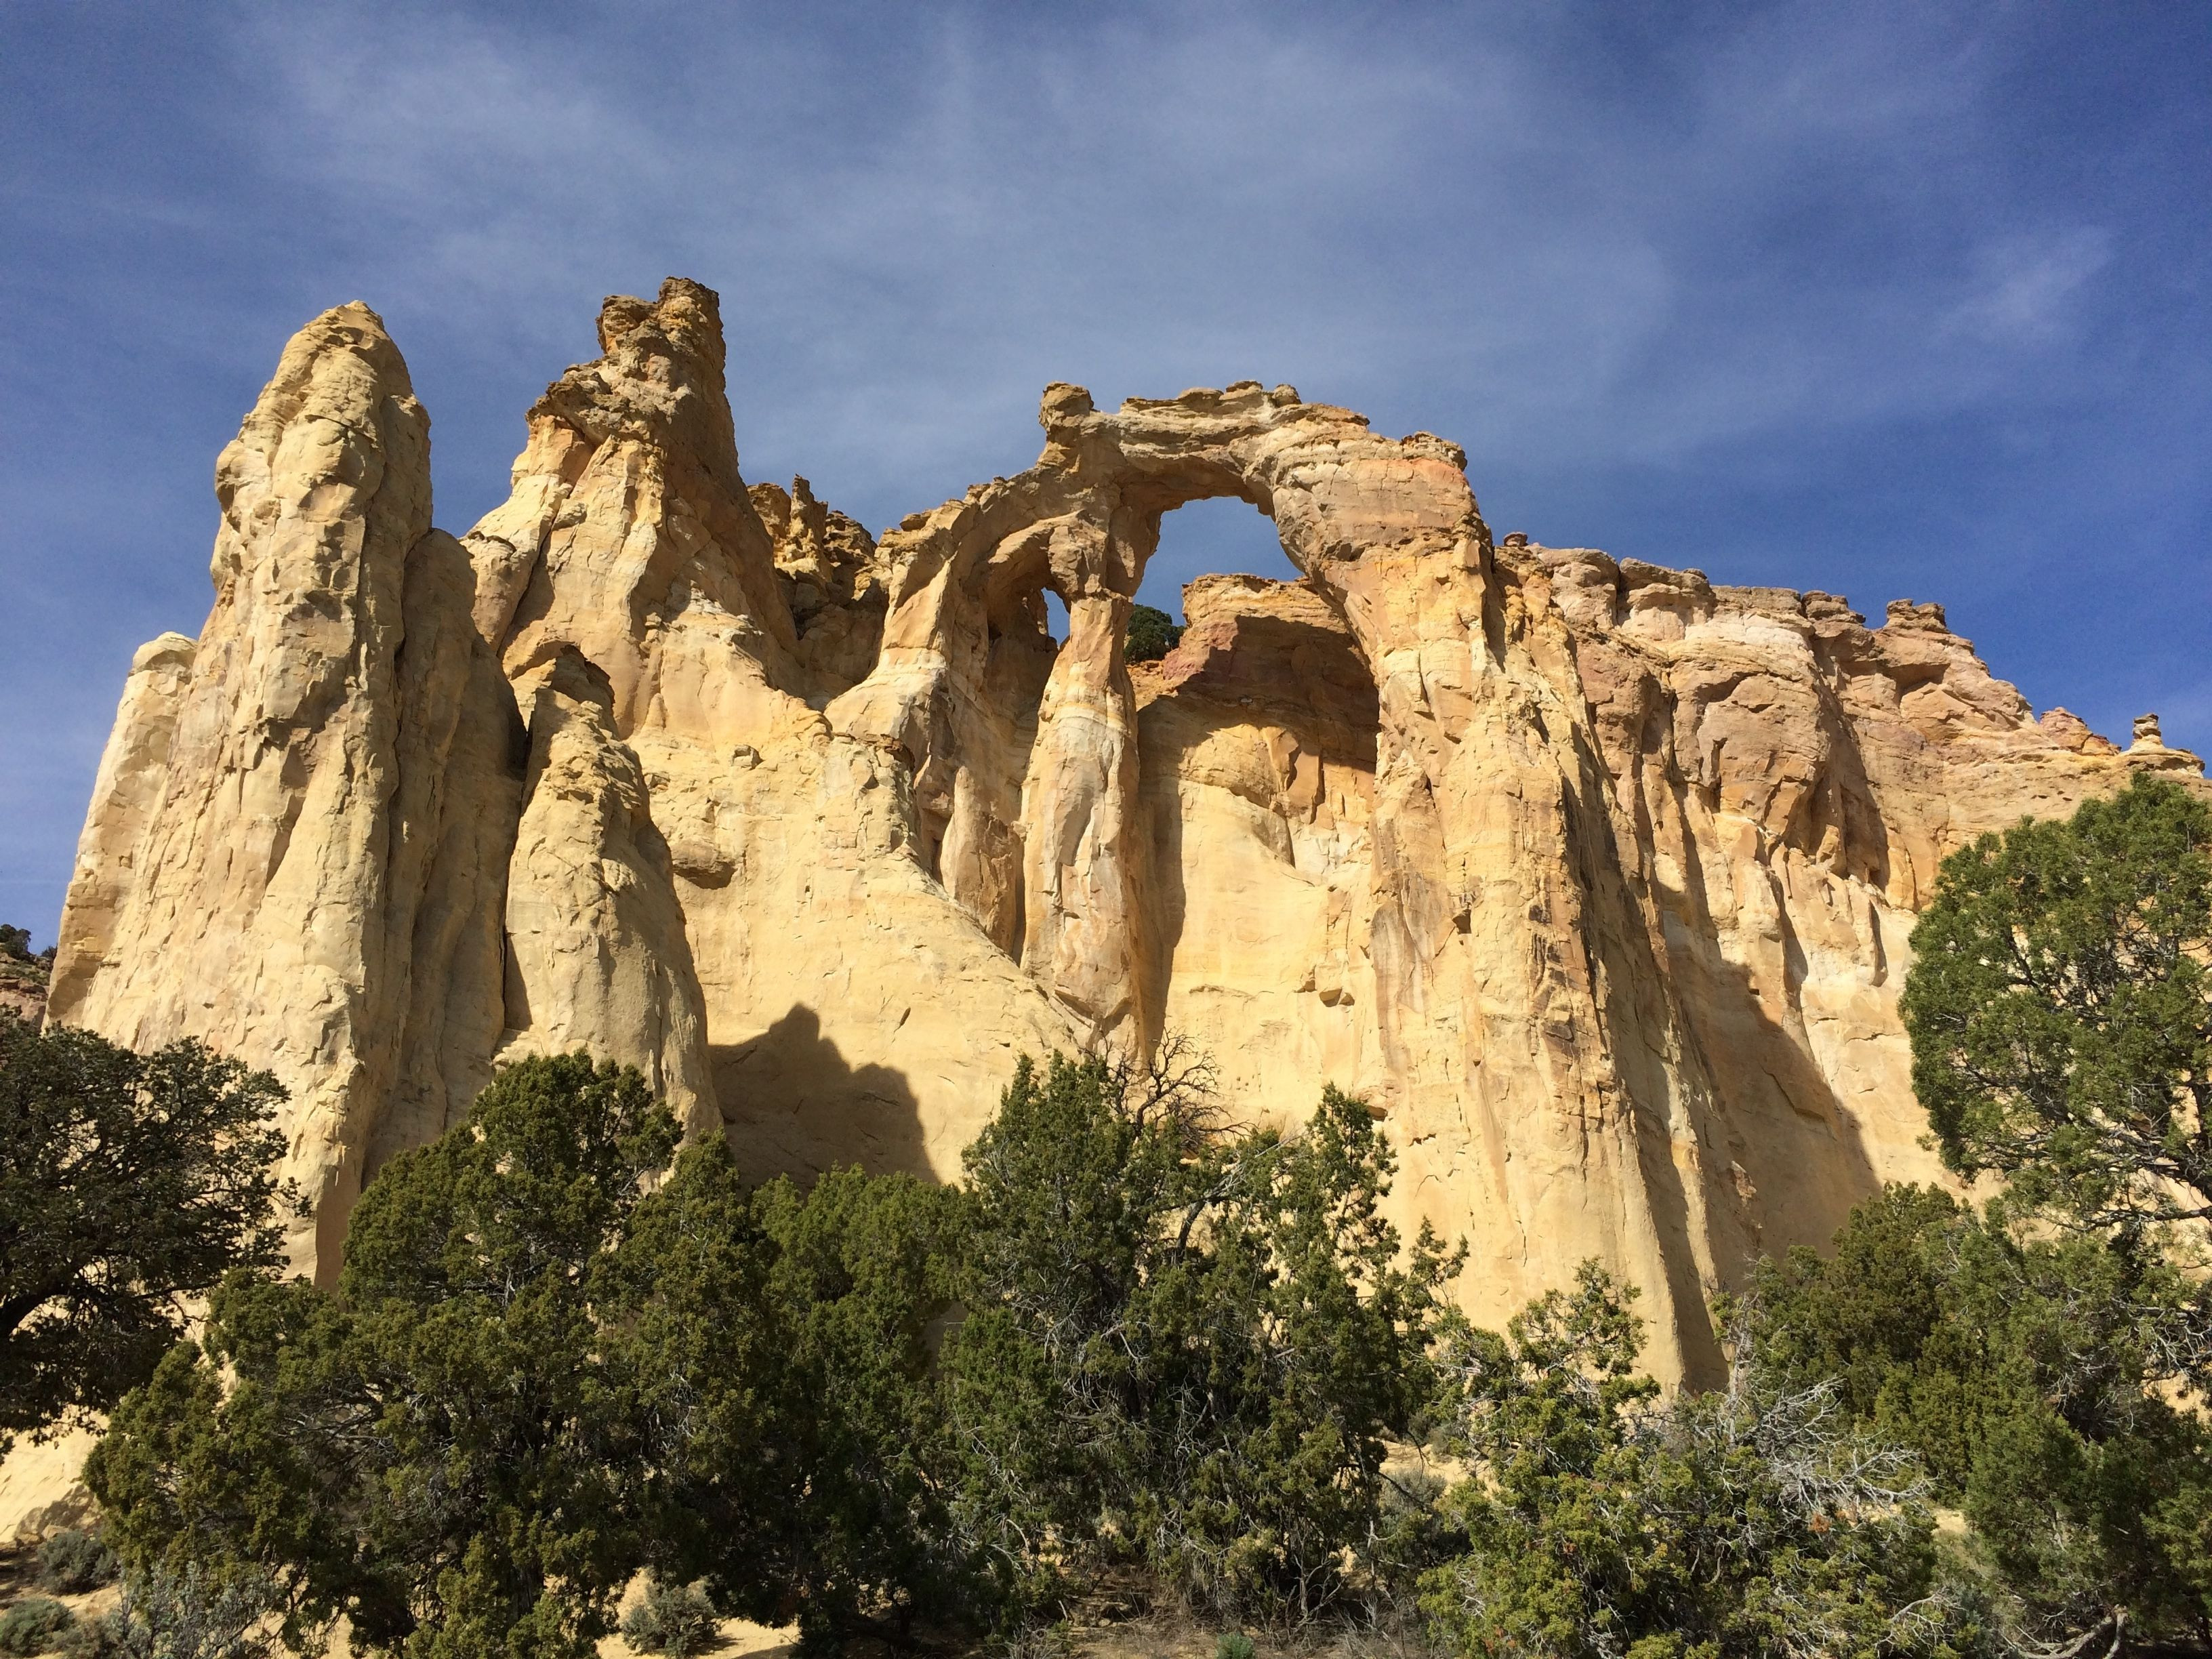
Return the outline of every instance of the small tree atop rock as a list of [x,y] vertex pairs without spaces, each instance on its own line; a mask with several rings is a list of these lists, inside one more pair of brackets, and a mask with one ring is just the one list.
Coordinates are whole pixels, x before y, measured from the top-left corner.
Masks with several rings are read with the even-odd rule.
[[1125,657],[1131,663],[1156,660],[1164,657],[1177,645],[1184,630],[1167,613],[1152,606],[1140,604],[1133,605],[1125,639]]

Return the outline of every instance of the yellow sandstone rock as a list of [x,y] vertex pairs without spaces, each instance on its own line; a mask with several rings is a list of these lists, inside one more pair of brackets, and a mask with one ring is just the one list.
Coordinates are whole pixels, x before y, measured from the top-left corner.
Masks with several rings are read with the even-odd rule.
[[[794,483],[748,488],[738,472],[715,295],[675,279],[655,299],[607,301],[599,361],[568,371],[533,409],[509,500],[458,542],[430,528],[427,424],[381,325],[352,305],[303,329],[220,468],[216,609],[196,642],[164,635],[134,664],[79,848],[48,1015],[139,1044],[195,1033],[288,1083],[292,1171],[320,1202],[300,1260],[328,1273],[361,1180],[453,1121],[502,1056],[580,1044],[643,1066],[697,1133],[721,1132],[755,1175],[855,1163],[952,1176],[1019,1053],[1100,1047],[1141,1054],[1173,1032],[1213,1057],[1232,1111],[1290,1121],[1331,1081],[1369,1100],[1400,1152],[1397,1218],[1470,1243],[1462,1300],[1492,1320],[1595,1255],[1643,1286],[1662,1374],[1717,1373],[1706,1300],[1762,1251],[1819,1242],[1883,1178],[1934,1176],[1896,1010],[1912,921],[1947,851],[2028,814],[2059,814],[2146,767],[2194,779],[2202,767],[2144,724],[2124,752],[2060,709],[2038,720],[1930,605],[1899,600],[1876,629],[1827,594],[1712,586],[1702,574],[1492,537],[1453,445],[1249,382],[1100,412],[1079,387],[1047,388],[1040,459],[874,538]],[[1186,591],[1187,633],[1164,661],[1128,665],[1122,634],[1164,512],[1224,495],[1269,514],[1301,580],[1206,577]],[[1045,592],[1066,603],[1071,637],[1050,637]]]

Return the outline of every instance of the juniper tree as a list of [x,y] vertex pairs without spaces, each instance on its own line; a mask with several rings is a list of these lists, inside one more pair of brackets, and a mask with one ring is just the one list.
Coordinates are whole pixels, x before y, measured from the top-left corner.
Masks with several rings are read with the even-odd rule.
[[2069,821],[2025,822],[2002,836],[1986,835],[1943,862],[1936,891],[1911,937],[1915,957],[1900,1004],[1913,1052],[1913,1081],[1948,1166],[1966,1176],[1991,1171],[2006,1177],[2014,1200],[2088,1230],[2212,1220],[2212,806],[2172,781],[2140,775],[2115,798],[2086,802]]
[[1156,660],[1165,656],[1179,641],[1184,629],[1165,612],[1150,605],[1139,604],[1133,605],[1125,640],[1125,659],[1132,663]]
[[969,1315],[947,1344],[952,1417],[963,1462],[961,1519],[1011,1578],[1039,1595],[1055,1570],[1132,1557],[1191,1600],[1215,1607],[1309,1617],[1369,1581],[1387,1540],[1385,1439],[1409,1432],[1433,1385],[1429,1350],[1442,1310],[1437,1291],[1456,1265],[1425,1231],[1407,1250],[1380,1212],[1394,1161],[1365,1106],[1329,1088],[1303,1133],[1224,1130],[1189,1077],[1166,1082],[1058,1057],[1042,1073],[1024,1061],[967,1159],[962,1299]]
[[272,1120],[285,1094],[276,1080],[185,1040],[143,1056],[87,1031],[68,1029],[44,1032],[0,1011],[0,1448],[11,1431],[40,1431],[106,1409],[147,1377],[183,1329],[188,1300],[210,1291],[232,1267],[277,1260],[283,1194],[272,1167],[285,1145]]
[[399,1155],[367,1187],[352,1218],[336,1287],[238,1273],[217,1290],[202,1339],[174,1347],[146,1387],[123,1402],[85,1470],[132,1581],[191,1583],[215,1601],[259,1586],[294,1645],[306,1644],[344,1614],[355,1648],[441,1659],[583,1657],[612,1629],[612,1603],[641,1559],[637,1430],[629,1396],[635,1367],[615,1363],[623,1333],[605,1324],[594,1292],[651,1179],[665,1168],[677,1140],[676,1123],[635,1073],[577,1055],[527,1060],[503,1071],[459,1127],[429,1146]]
[[810,1649],[874,1632],[905,1641],[917,1620],[955,1623],[975,1614],[975,1576],[949,1529],[947,1445],[933,1334],[950,1312],[948,1239],[956,1194],[902,1175],[871,1177],[854,1169],[829,1171],[805,1188],[785,1178],[749,1189],[719,1139],[686,1149],[667,1182],[641,1204],[605,1282],[610,1316],[623,1322],[641,1460],[649,1468],[639,1492],[647,1555],[664,1580],[704,1580],[728,1608],[770,1623],[797,1622]]

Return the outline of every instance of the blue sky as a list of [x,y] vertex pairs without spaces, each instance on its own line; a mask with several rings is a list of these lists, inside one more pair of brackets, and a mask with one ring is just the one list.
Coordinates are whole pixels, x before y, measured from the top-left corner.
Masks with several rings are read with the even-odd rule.
[[[196,633],[208,607],[213,464],[294,329],[319,308],[359,297],[386,318],[432,416],[439,522],[458,532],[502,496],[528,402],[568,363],[590,357],[598,301],[684,273],[721,291],[741,458],[752,480],[807,474],[824,498],[877,527],[1035,459],[1039,388],[1072,379],[1105,401],[1251,377],[1460,441],[1492,526],[1752,581],[1840,591],[1875,617],[1890,598],[1934,599],[2039,708],[2063,702],[2112,736],[2155,708],[2172,740],[2212,751],[2212,7],[2188,3],[991,6],[657,4],[127,6],[88,0],[0,0],[0,915],[50,940],[94,769],[131,649],[164,628]],[[1149,598],[1206,568],[1285,569],[1262,521],[1239,503],[1206,503],[1171,518]]]

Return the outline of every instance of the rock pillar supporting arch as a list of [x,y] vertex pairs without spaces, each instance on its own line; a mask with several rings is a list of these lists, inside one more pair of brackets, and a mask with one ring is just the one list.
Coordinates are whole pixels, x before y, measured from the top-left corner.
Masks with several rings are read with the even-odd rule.
[[[301,1253],[327,1272],[358,1182],[459,1115],[505,1042],[586,1042],[720,1106],[749,1175],[872,1164],[954,1174],[1015,1057],[1111,1037],[1140,1047],[1166,1019],[1215,1048],[1239,1112],[1280,1124],[1335,1080],[1383,1112],[1401,1160],[1391,1216],[1471,1243],[1462,1300],[1492,1321],[1595,1256],[1644,1287],[1662,1376],[1715,1374],[1702,1300],[1760,1250],[1818,1242],[1880,1180],[1932,1178],[1896,1004],[1911,919],[1947,850],[2026,813],[2059,813],[2147,769],[2201,782],[2199,762],[2147,738],[2125,753],[2056,709],[2039,720],[1930,607],[1900,601],[1877,629],[1833,595],[1735,587],[1590,550],[1490,544],[1455,447],[1249,383],[1101,412],[1079,387],[1048,388],[1036,465],[909,520],[879,546],[795,489],[749,491],[738,470],[715,296],[673,279],[655,301],[616,297],[601,312],[603,358],[568,370],[534,409],[511,496],[460,544],[430,529],[426,422],[374,314],[347,306],[302,330],[223,463],[216,605],[198,643],[167,637],[139,659],[87,824],[46,1015],[141,1043],[197,1034],[290,1083],[291,1170],[325,1202]],[[1121,627],[1166,510],[1225,495],[1267,512],[1307,586],[1215,580],[1193,590],[1191,632],[1165,662],[1127,669]],[[1046,592],[1069,603],[1071,639],[1051,639]]]
[[[1580,702],[1566,696],[1512,585],[1501,579],[1457,447],[1428,434],[1383,439],[1357,414],[1248,383],[1098,412],[1079,387],[1048,387],[1039,416],[1048,441],[1036,466],[908,520],[883,544],[900,566],[878,670],[829,708],[833,726],[902,749],[918,781],[917,805],[953,825],[938,848],[961,859],[939,878],[1000,938],[1005,885],[973,880],[973,848],[1020,846],[1022,961],[1042,987],[1101,1036],[1151,1042],[1143,837],[1133,833],[1135,723],[1121,635],[1164,514],[1195,499],[1235,495],[1270,514],[1288,557],[1345,617],[1375,677],[1379,704],[1371,933],[1379,1065],[1361,1079],[1395,1120],[1413,1183],[1452,1194],[1433,1217],[1449,1234],[1470,1231],[1469,1200],[1498,1206],[1478,1229],[1532,1280],[1556,1278],[1552,1240],[1571,1237],[1632,1267],[1674,1348],[1699,1370],[1712,1359],[1702,1291],[1718,1278],[1708,1259],[1694,1135],[1640,1118],[1613,1060],[1601,937],[1628,931],[1626,896],[1595,893],[1586,873],[1604,864],[1584,842],[1609,833]],[[1073,629],[1039,696],[1015,817],[1005,779],[992,780],[990,662],[1009,585],[1050,586],[1067,601]],[[1485,1148],[1486,1170],[1419,1166],[1431,1145]]]

